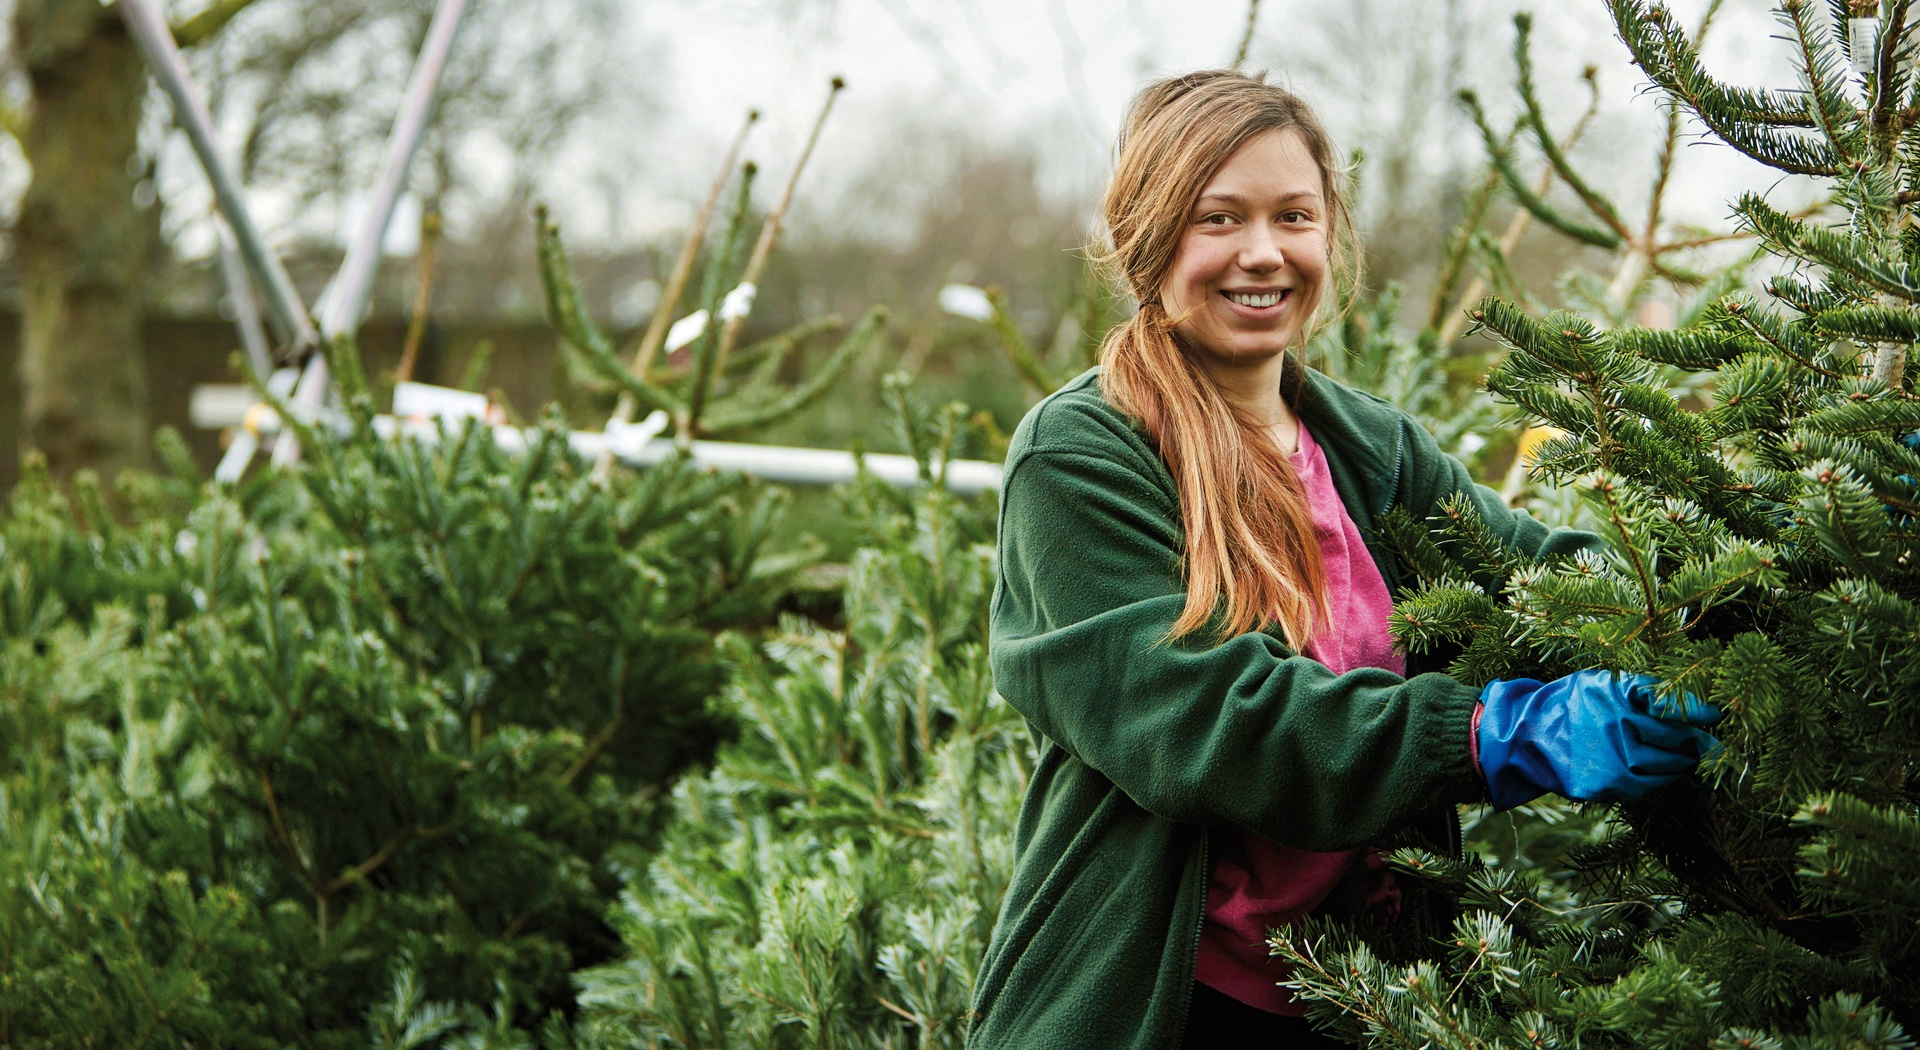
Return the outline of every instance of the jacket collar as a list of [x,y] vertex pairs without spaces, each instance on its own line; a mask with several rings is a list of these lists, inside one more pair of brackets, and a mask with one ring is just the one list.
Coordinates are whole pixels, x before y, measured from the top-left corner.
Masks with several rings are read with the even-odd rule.
[[1316,441],[1325,446],[1331,445],[1365,492],[1362,509],[1368,517],[1377,516],[1389,506],[1396,493],[1405,450],[1402,413],[1387,402],[1344,385],[1310,368],[1304,384],[1299,383],[1299,365],[1291,364],[1282,386],[1302,420],[1309,426]]

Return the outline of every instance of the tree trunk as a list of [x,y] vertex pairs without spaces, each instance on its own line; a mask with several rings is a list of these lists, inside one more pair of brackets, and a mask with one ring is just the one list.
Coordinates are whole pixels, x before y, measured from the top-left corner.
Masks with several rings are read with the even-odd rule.
[[144,64],[115,11],[96,0],[18,0],[13,34],[34,95],[23,148],[33,171],[13,234],[23,289],[20,364],[23,397],[22,446],[39,448],[58,478],[90,466],[106,475],[146,462],[148,444],[148,402],[141,335],[145,266],[153,228],[134,192],[145,171],[137,157],[137,132],[147,85]]

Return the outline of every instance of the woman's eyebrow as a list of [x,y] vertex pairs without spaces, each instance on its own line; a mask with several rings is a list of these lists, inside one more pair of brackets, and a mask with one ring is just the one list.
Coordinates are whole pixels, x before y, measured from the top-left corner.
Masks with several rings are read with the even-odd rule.
[[[1208,192],[1199,197],[1199,202],[1214,201],[1243,206],[1247,203],[1247,198],[1239,194],[1227,192]],[[1301,190],[1282,195],[1276,199],[1276,203],[1289,203],[1304,199],[1318,201],[1319,194],[1310,190]]]

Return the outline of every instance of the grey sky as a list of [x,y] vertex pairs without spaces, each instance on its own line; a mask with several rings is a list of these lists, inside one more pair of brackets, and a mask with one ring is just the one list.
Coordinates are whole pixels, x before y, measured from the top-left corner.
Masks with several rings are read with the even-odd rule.
[[[572,143],[542,187],[580,245],[628,242],[681,229],[747,108],[764,112],[748,151],[765,172],[763,200],[784,181],[834,73],[849,81],[801,191],[797,217],[805,223],[856,221],[863,203],[848,192],[901,142],[903,128],[933,138],[961,132],[977,142],[1026,146],[1036,157],[1043,192],[1060,202],[1088,203],[1104,177],[1112,133],[1133,90],[1156,74],[1226,64],[1247,17],[1245,0],[634,0],[621,49],[656,116],[642,124],[606,122]],[[1597,179],[1630,207],[1643,190],[1659,119],[1656,102],[1613,34],[1600,0],[1264,0],[1252,62],[1317,104],[1341,144],[1377,146],[1408,107],[1415,65],[1443,61],[1449,42],[1428,30],[1452,9],[1473,26],[1458,50],[1460,76],[1481,89],[1496,115],[1513,111],[1510,13],[1523,6],[1535,10],[1538,76],[1552,115],[1569,120],[1582,104],[1579,69],[1598,65],[1605,103],[1584,151]],[[1728,3],[1706,52],[1710,69],[1734,82],[1782,84],[1792,75],[1767,4]],[[1727,200],[1742,189],[1774,186],[1776,177],[1719,145],[1688,147],[1669,210],[1677,221],[1723,227]],[[1479,165],[1482,154],[1438,84],[1425,85],[1426,116],[1409,131],[1419,163],[1433,169]],[[269,228],[343,229],[342,216],[255,186],[256,211]],[[201,179],[177,141],[163,188],[179,215],[203,215]],[[25,173],[16,149],[0,148],[0,187],[15,192]],[[212,239],[190,219],[180,244],[189,255],[211,251]],[[411,252],[412,220],[403,214],[389,248]],[[1677,14],[1696,20],[1706,0],[1673,0]]]
[[[775,178],[783,177],[834,73],[850,81],[805,187],[809,200],[824,201],[906,120],[970,129],[985,139],[1033,144],[1047,190],[1068,197],[1093,193],[1104,173],[1111,134],[1132,91],[1154,74],[1226,64],[1247,14],[1243,0],[844,0],[810,5],[783,0],[666,0],[633,6],[635,35],[667,41],[661,52],[662,118],[649,134],[672,159],[647,151],[655,167],[628,205],[635,232],[680,221],[745,109],[758,105],[765,115],[750,151]],[[1649,158],[1659,119],[1654,99],[1613,34],[1601,0],[1561,0],[1523,5],[1507,0],[1457,0],[1479,33],[1467,43],[1462,71],[1497,113],[1513,109],[1510,12],[1525,5],[1536,12],[1536,60],[1543,93],[1577,112],[1580,68],[1599,65],[1605,102],[1588,152],[1613,168],[1625,199],[1640,193],[1639,158]],[[1359,65],[1340,54],[1341,40],[1370,29],[1343,24],[1444,8],[1442,0],[1265,1],[1261,10],[1254,61],[1323,107],[1337,137],[1354,138],[1360,109],[1403,106],[1403,99],[1374,96],[1370,85],[1330,83]],[[1690,146],[1673,201],[1676,219],[1719,225],[1737,188],[1771,183],[1771,175],[1719,146]],[[1780,81],[1786,57],[1767,12],[1756,5],[1728,4],[1706,54],[1716,72],[1738,82]],[[1432,164],[1479,163],[1479,144],[1453,135],[1434,142]],[[1704,0],[1679,0],[1673,8],[1691,21],[1705,5]]]

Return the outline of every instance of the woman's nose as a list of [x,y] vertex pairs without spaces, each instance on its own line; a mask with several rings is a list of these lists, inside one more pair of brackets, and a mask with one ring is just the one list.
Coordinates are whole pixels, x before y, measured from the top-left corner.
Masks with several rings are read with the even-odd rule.
[[1281,248],[1277,232],[1264,224],[1256,223],[1247,225],[1240,252],[1239,264],[1242,269],[1253,272],[1262,272],[1277,269],[1284,265],[1285,257]]

